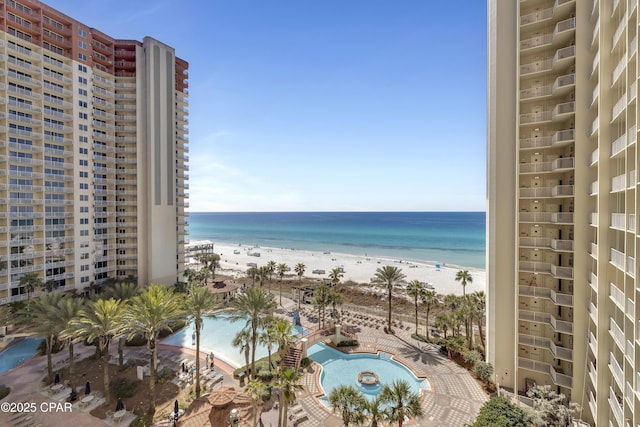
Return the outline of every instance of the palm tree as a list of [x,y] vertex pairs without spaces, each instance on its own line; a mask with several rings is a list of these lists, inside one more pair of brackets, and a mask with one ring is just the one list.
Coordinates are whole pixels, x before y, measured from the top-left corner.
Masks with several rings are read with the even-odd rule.
[[130,305],[123,315],[123,323],[128,331],[128,335],[132,337],[138,334],[143,334],[147,341],[147,348],[151,351],[150,370],[150,400],[148,414],[153,416],[155,409],[155,387],[157,380],[157,343],[161,330],[172,330],[171,325],[178,320],[184,318],[185,314],[177,296],[169,291],[168,287],[161,285],[151,284],[146,290],[133,298]]
[[281,318],[276,318],[273,324],[273,329],[275,340],[278,344],[278,348],[277,353],[280,359],[279,363],[281,367],[284,360],[284,356],[288,353],[291,346],[293,346],[296,340],[293,334],[293,328],[292,324],[288,320]]
[[276,269],[276,262],[272,260],[268,261],[270,262],[267,262],[266,267],[268,272],[269,282],[271,286],[272,280],[272,275],[275,273]]
[[314,295],[314,299],[313,303],[318,309],[320,321],[320,327],[323,328],[325,327],[325,312],[326,306],[331,302],[329,301],[330,289],[325,285],[319,285],[315,290]]
[[88,341],[97,341],[98,348],[102,354],[103,362],[104,395],[107,403],[110,401],[110,379],[108,367],[109,355],[108,349],[112,338],[119,333],[122,323],[123,306],[120,302],[112,298],[107,300],[101,299],[87,303],[89,304],[81,310],[78,317],[72,323],[78,335],[83,337]]
[[52,350],[60,332],[64,327],[59,320],[58,315],[58,309],[62,294],[58,292],[53,293],[42,294],[26,307],[25,312],[25,320],[29,326],[29,332],[31,336],[44,337],[47,360],[47,373],[48,382],[51,382],[53,378],[52,359]]
[[463,296],[466,295],[466,291],[465,291],[467,283],[472,283],[473,279],[471,275],[468,270],[461,270],[456,273],[455,281],[460,281],[463,288]]
[[204,269],[208,270],[211,274],[213,279],[215,279],[215,270],[220,267],[220,255],[213,253],[198,253],[194,255],[194,259],[198,261],[202,265]]
[[477,324],[479,332],[480,340],[484,349],[485,343],[483,331],[483,326],[486,321],[485,314],[486,316],[486,299],[484,291],[478,291],[471,294],[472,308],[472,318]]
[[407,284],[407,293],[414,298],[415,314],[415,334],[418,335],[418,302],[419,298],[422,298],[427,289],[423,286],[421,282],[417,280],[413,280]]
[[411,391],[409,384],[403,380],[398,380],[389,385],[384,385],[380,393],[379,397],[381,401],[390,405],[388,412],[388,422],[398,422],[398,427],[402,427],[405,417],[421,417],[423,413],[418,394]]
[[[262,266],[258,268],[258,270],[257,277],[259,281],[260,287],[263,287],[264,282],[268,277],[269,276],[268,269],[266,266]],[[270,293],[270,288],[269,291]]]
[[443,331],[445,340],[447,337],[448,328],[449,328],[451,324],[451,320],[449,315],[443,313],[439,315],[438,315],[435,320],[435,327]]
[[253,421],[253,427],[257,427],[257,409],[258,403],[261,399],[263,394],[267,391],[267,387],[264,383],[257,379],[251,379],[248,383],[244,390],[244,391],[250,395],[252,403]]
[[19,286],[25,289],[27,293],[27,300],[29,304],[30,298],[30,294],[34,292],[36,288],[41,288],[43,285],[43,280],[39,277],[37,272],[30,272],[23,275],[19,280]]
[[269,370],[271,373],[272,367],[272,352],[273,344],[277,342],[275,327],[275,316],[268,323],[259,336],[259,343],[266,346],[268,351],[268,360]]
[[252,287],[247,289],[245,293],[236,297],[232,304],[232,320],[246,320],[247,327],[251,328],[251,376],[255,378],[255,354],[258,337],[258,328],[263,326],[275,310],[277,306],[273,300],[273,295],[264,291],[262,288]]
[[[69,378],[73,379],[74,365],[74,343],[78,338],[73,322],[79,315],[84,305],[84,300],[70,296],[66,296],[68,297],[62,298],[58,305],[58,319],[61,325],[61,332],[60,337],[66,340],[68,348],[69,360]],[[74,385],[70,384],[71,388],[73,389]]]
[[282,282],[285,274],[289,269],[289,267],[284,263],[282,263],[277,265],[277,273],[279,277],[279,284],[280,298],[279,302],[282,307]]
[[303,386],[299,383],[303,375],[291,368],[285,368],[280,371],[275,384],[280,389],[280,400],[278,425],[282,427],[286,427],[289,406],[296,401],[296,391],[303,389]]
[[188,316],[188,320],[193,320],[195,328],[196,340],[196,348],[195,367],[197,375],[196,376],[196,385],[195,390],[196,398],[200,396],[201,389],[200,384],[200,339],[203,322],[206,313],[214,308],[217,303],[217,299],[215,295],[210,292],[207,288],[199,287],[201,288],[196,288],[191,291],[184,302],[185,308]]
[[340,279],[344,276],[342,268],[335,268],[330,271],[329,276],[330,279],[333,286],[337,286],[340,282]]
[[406,276],[403,274],[401,269],[393,266],[385,266],[377,269],[373,280],[374,284],[386,287],[388,291],[388,324],[387,328],[390,333],[394,333],[391,326],[392,304],[392,292],[394,286],[402,283]]
[[[122,281],[124,282],[117,282],[107,287],[103,293],[105,299],[112,298],[121,301],[124,305],[128,304],[135,295],[139,292],[139,289],[136,282]],[[123,352],[125,341],[125,337],[121,336],[118,341],[118,360],[119,368],[123,369],[124,361],[124,356]]]
[[258,278],[258,268],[256,267],[251,267],[246,270],[247,277],[248,277],[252,279],[252,286],[255,286],[256,279]]
[[339,411],[344,423],[344,427],[348,427],[352,423],[359,425],[365,420],[364,412],[366,405],[366,400],[362,393],[350,385],[340,385],[331,391],[328,397],[330,403],[333,408],[333,412]]
[[426,307],[425,325],[426,329],[426,338],[429,339],[429,325],[430,313],[431,309],[439,305],[439,300],[437,295],[435,291],[431,290],[425,290],[424,294],[420,297],[422,302]]
[[337,311],[337,306],[341,306],[343,304],[343,300],[342,295],[336,292],[332,291],[331,290],[328,296],[328,303],[331,304],[332,308],[332,317],[336,320],[334,321],[339,322],[340,318],[340,314],[338,310]]
[[238,332],[232,341],[232,345],[239,348],[240,352],[244,352],[245,360],[245,373],[248,371],[249,367],[250,354],[251,342],[251,332],[248,328],[244,328]]
[[365,408],[364,409],[368,416],[370,423],[370,427],[376,427],[384,421],[387,415],[386,411],[383,408],[383,403],[378,396],[373,400],[366,400]]
[[297,273],[299,280],[300,283],[301,281],[306,269],[306,265],[303,263],[297,263],[294,268],[294,271]]

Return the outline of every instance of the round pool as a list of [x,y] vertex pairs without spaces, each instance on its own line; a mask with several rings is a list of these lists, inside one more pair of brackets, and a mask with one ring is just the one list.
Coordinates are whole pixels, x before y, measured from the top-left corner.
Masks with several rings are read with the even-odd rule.
[[[322,365],[323,370],[319,380],[326,397],[334,389],[341,385],[351,385],[363,393],[366,398],[373,401],[384,385],[388,385],[397,380],[404,380],[411,386],[411,391],[418,393],[422,390],[430,390],[431,386],[428,380],[417,378],[407,367],[392,359],[388,353],[366,354],[346,354],[324,344],[320,343],[312,346],[308,349],[308,357],[314,361]],[[374,377],[376,381],[360,381],[364,371],[369,379]],[[320,399],[323,403],[327,404],[327,399]],[[374,372],[373,376],[369,376],[368,372]]]

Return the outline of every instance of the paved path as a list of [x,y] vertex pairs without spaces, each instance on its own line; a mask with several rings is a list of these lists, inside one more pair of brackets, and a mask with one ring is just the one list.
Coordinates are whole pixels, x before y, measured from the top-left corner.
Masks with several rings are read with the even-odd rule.
[[[421,419],[404,424],[408,427],[461,427],[474,421],[479,409],[489,398],[466,370],[439,353],[435,347],[413,340],[410,335],[413,328],[396,328],[396,335],[387,335],[382,331],[381,320],[370,316],[371,320],[366,322],[352,317],[342,320],[345,325],[358,323],[358,339],[361,344],[360,351],[383,351],[394,355],[395,359],[408,366],[419,376],[426,376],[431,382],[432,390],[423,396],[422,405],[425,416]],[[12,393],[2,401],[36,403],[36,409],[27,423],[28,427],[66,425],[75,427],[112,425],[74,406],[70,412],[58,407],[45,413],[40,404],[59,401],[43,391],[40,384],[46,373],[46,357],[35,357],[18,367],[0,375],[0,383],[12,386]],[[304,391],[298,392],[296,405],[300,407],[299,417],[307,416],[305,421],[294,424],[295,418],[289,421],[289,426],[308,427],[326,426],[331,427],[343,426],[341,418],[331,413],[316,397],[320,392],[316,378],[316,372],[308,372],[303,377]],[[193,358],[194,352],[190,350],[160,345],[159,354],[159,363],[171,364],[183,358]],[[264,427],[276,427],[278,419],[278,408],[268,406],[261,416]],[[216,360],[216,369],[224,373],[224,381],[220,384],[238,386],[238,382],[232,378],[232,368]],[[94,353],[95,348],[76,344],[76,352],[81,359]],[[0,426],[18,425],[8,414],[0,411]],[[302,320],[305,327],[317,329],[314,317],[304,316]],[[146,349],[126,347],[125,360],[132,354],[140,352],[148,354]],[[68,355],[66,349],[53,357],[54,365]],[[110,352],[114,357],[117,352],[117,343],[113,343]],[[157,407],[159,411],[170,412],[170,408]],[[121,425],[126,426],[133,418],[124,420]]]
[[[407,426],[442,427],[462,427],[474,421],[480,408],[489,398],[478,383],[469,372],[439,352],[438,347],[411,339],[413,326],[395,329],[396,335],[387,335],[382,330],[382,319],[369,316],[370,320],[364,321],[350,317],[343,319],[345,325],[355,325],[358,331],[356,336],[361,344],[357,351],[373,352],[382,351],[393,355],[396,360],[407,366],[419,377],[428,377],[433,390],[424,393],[422,404],[425,416],[421,419],[403,424]],[[310,419],[297,425],[301,427],[328,426],[342,426],[342,420],[327,409],[319,402],[316,396],[321,392],[317,384],[316,373],[307,373],[304,377],[305,391],[298,395],[298,400]],[[304,316],[302,320],[305,327],[318,328],[314,317]]]

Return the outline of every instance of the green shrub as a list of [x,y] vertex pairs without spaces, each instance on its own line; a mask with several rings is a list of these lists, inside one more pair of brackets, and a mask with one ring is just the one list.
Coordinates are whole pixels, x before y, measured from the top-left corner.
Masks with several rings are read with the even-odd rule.
[[358,346],[359,344],[357,340],[346,340],[340,342],[335,346],[340,347]]
[[152,420],[147,416],[142,416],[144,417],[139,417],[132,421],[130,425],[130,427],[147,427],[152,425]]
[[127,378],[117,378],[111,384],[111,393],[115,396],[123,397],[126,398],[134,396],[137,386],[137,382],[128,380]]
[[310,359],[307,357],[303,358],[302,358],[300,362],[300,366],[303,368],[306,368],[310,366],[311,364],[311,359]]
[[3,385],[1,386],[0,387],[0,400],[4,399],[7,395],[8,396],[11,390],[10,387]]
[[474,371],[480,380],[487,384],[490,380],[494,370],[493,366],[489,363],[482,361],[477,361],[474,366]]
[[125,346],[143,346],[147,344],[147,341],[143,335],[137,335],[125,341]]
[[480,353],[474,350],[469,350],[471,351],[464,352],[462,356],[465,362],[470,365],[474,365],[477,361],[481,360],[481,359]]
[[173,371],[167,367],[163,367],[158,373],[157,378],[158,376],[158,382],[163,383],[169,380],[173,377]]
[[258,379],[261,381],[266,383],[272,381],[274,374],[275,373],[267,371],[259,371],[257,375]]
[[137,363],[135,359],[130,358],[126,360],[126,361],[124,364],[124,368],[127,369],[132,368],[137,366]]

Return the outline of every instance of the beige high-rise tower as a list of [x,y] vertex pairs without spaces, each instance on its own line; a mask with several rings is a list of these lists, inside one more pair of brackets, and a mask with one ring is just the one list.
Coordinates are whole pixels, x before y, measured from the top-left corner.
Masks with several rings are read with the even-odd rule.
[[36,0],[0,0],[0,304],[25,299],[28,291],[20,282],[23,276],[32,272],[50,288],[83,290],[98,286],[108,280],[136,276],[141,283],[174,283],[182,277],[184,262],[187,174],[187,63],[176,57],[173,48],[149,37],[141,41],[116,39],[75,20]]
[[523,395],[532,384],[548,384],[584,407],[579,417],[595,426],[640,426],[640,287],[636,259],[640,246],[636,214],[640,209],[638,177],[637,125],[638,121],[637,88],[639,73],[637,55],[639,17],[637,0],[489,0],[488,5],[488,299],[488,360],[496,368],[495,379],[500,385]]

